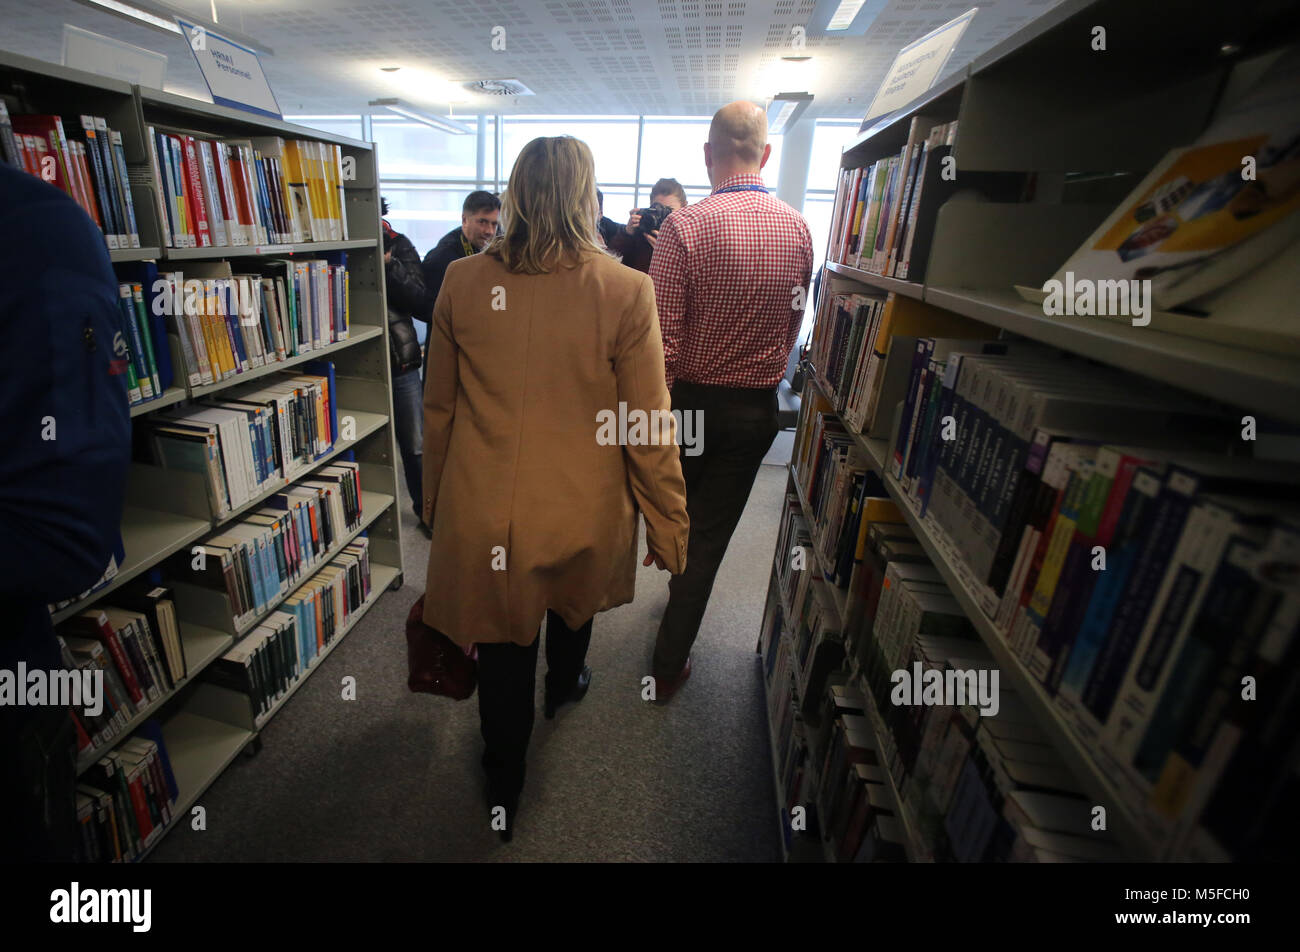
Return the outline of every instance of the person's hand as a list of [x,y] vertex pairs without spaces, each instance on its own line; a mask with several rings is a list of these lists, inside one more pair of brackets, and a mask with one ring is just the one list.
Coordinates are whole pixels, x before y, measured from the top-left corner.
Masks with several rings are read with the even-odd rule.
[[655,567],[661,570],[666,570],[667,567],[660,557],[651,552],[648,551],[643,562],[643,566],[649,566],[653,563]]
[[392,251],[391,249],[384,252],[384,261],[386,265],[391,263],[392,257]]
[[634,208],[631,211],[628,223],[625,227],[626,234],[634,235],[639,224],[641,216],[638,214],[638,210]]
[[657,228],[654,232],[649,232],[645,233],[645,237],[652,249],[655,247],[658,233]]

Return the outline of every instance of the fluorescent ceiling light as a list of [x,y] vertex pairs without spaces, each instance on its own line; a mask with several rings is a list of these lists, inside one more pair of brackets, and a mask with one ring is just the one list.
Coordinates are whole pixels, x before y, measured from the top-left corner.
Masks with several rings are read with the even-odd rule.
[[840,38],[865,35],[885,8],[890,5],[890,0],[812,0],[804,6],[812,5],[812,9],[806,20],[806,30],[809,37],[830,36]]
[[833,14],[827,26],[827,31],[840,31],[847,30],[864,4],[865,0],[842,0]]
[[176,21],[178,17],[241,45],[269,55],[275,53],[270,47],[246,35],[230,29],[215,22],[153,0],[79,0],[82,4],[173,34],[184,35]]
[[774,97],[768,107],[769,135],[781,134],[789,129],[798,119],[813,100],[813,95],[805,92],[798,93],[781,93]]
[[137,20],[153,27],[181,35],[181,28],[172,20],[168,20],[158,16],[140,7],[114,0],[81,0],[87,4],[100,7],[118,15]]
[[420,111],[399,99],[391,98],[385,98],[370,101],[369,105],[373,107],[382,107],[398,115],[450,134],[471,134],[476,131],[467,126],[453,120],[431,115]]

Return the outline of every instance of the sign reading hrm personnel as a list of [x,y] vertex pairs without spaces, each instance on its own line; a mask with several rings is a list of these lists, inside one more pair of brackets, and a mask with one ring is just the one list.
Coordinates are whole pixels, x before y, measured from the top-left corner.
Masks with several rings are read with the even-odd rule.
[[901,108],[929,89],[940,74],[955,46],[978,11],[977,6],[934,30],[900,50],[870,106],[860,128],[864,131],[872,119]]
[[194,54],[215,103],[276,118],[282,118],[278,105],[267,81],[255,52],[202,26],[193,24],[177,17],[176,21],[183,31],[187,42]]

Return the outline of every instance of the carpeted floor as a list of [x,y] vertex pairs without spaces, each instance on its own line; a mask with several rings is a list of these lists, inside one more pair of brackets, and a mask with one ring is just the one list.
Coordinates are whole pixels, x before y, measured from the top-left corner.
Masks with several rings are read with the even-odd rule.
[[[764,465],[722,566],[694,653],[692,677],[669,705],[657,706],[641,701],[641,678],[648,673],[653,639],[667,596],[667,574],[641,567],[634,603],[596,617],[588,660],[594,671],[593,685],[583,702],[562,708],[553,722],[542,719],[539,669],[536,724],[529,753],[529,771],[512,844],[501,843],[483,806],[477,700],[458,702],[407,692],[403,624],[408,607],[422,589],[427,545],[403,496],[405,586],[384,596],[266,727],[260,753],[237,759],[198,802],[206,808],[207,829],[196,833],[183,820],[150,857],[152,862],[265,861],[775,861],[781,860],[761,677],[755,652],[786,475],[783,465]],[[789,459],[787,434],[780,434],[768,461]],[[341,700],[341,679],[356,677],[356,701]]]

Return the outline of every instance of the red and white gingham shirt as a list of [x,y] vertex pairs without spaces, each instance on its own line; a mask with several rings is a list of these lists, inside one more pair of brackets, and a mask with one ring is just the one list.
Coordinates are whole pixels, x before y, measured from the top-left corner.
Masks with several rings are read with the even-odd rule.
[[743,388],[773,388],[781,381],[801,325],[813,261],[812,239],[804,218],[786,203],[762,191],[718,192],[721,188],[763,184],[759,175],[741,174],[719,182],[711,196],[671,213],[659,231],[649,271],[654,284],[664,348],[667,383],[670,389],[676,379],[702,384]]

